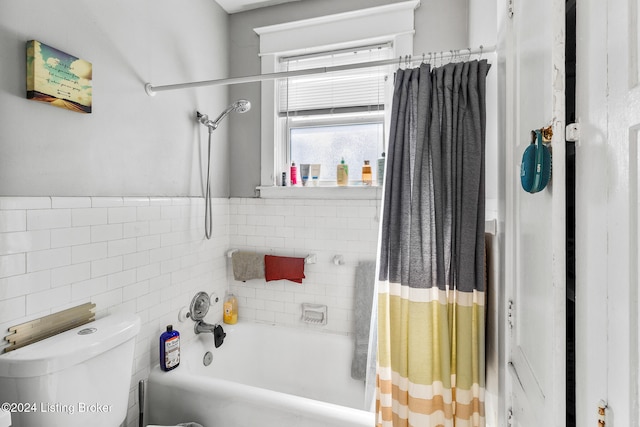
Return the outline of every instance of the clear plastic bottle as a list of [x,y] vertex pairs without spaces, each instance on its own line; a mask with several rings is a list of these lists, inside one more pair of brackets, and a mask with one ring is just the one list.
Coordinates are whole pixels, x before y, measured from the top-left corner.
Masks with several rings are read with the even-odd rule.
[[362,181],[363,185],[367,186],[371,186],[372,184],[372,169],[369,160],[365,160],[363,165],[362,168]]
[[172,325],[167,325],[166,330],[160,337],[159,343],[160,345],[160,366],[163,371],[169,371],[176,368],[180,362],[180,335],[178,331],[174,330]]
[[238,305],[237,298],[230,292],[225,298],[223,309],[223,322],[227,324],[236,324],[238,320]]
[[377,184],[378,186],[382,186],[384,181],[385,163],[385,153],[383,152],[377,162]]

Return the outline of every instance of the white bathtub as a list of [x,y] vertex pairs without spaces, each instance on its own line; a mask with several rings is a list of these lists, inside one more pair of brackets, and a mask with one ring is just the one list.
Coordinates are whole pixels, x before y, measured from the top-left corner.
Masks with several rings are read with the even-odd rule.
[[[223,345],[216,349],[211,335],[201,336],[182,345],[180,366],[173,371],[163,372],[157,367],[152,370],[147,385],[147,411],[146,422],[150,424],[174,424],[180,422],[197,422],[207,427],[370,427],[374,425],[374,414],[364,410],[364,382],[351,379],[350,371],[353,348],[352,337],[322,333],[310,330],[253,323],[239,323],[235,325],[223,325],[227,335]],[[208,367],[203,365],[203,357],[208,350],[213,354],[213,362]]]

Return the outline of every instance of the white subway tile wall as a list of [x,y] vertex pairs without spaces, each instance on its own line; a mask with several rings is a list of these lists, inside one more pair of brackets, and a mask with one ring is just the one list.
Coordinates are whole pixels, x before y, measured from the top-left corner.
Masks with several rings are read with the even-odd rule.
[[[127,421],[128,426],[138,426],[137,382],[147,377],[151,368],[158,362],[158,338],[168,324],[173,324],[186,340],[193,336],[192,322],[180,324],[177,318],[180,308],[188,305],[197,291],[215,292],[222,296],[227,288],[226,255],[229,245],[229,199],[213,199],[213,238],[209,241],[204,238],[204,200],[199,198],[48,197],[0,197],[0,322],[0,338],[6,336],[8,327],[90,301],[95,303],[98,317],[114,312],[138,313],[142,321],[142,329],[137,338]],[[222,321],[221,304],[213,308],[207,320],[211,322]],[[1,340],[0,350],[7,345]]]
[[[178,323],[177,316],[180,308],[188,305],[197,291],[216,292],[222,299],[229,288],[239,297],[239,319],[317,329],[332,333],[349,334],[353,332],[353,290],[355,267],[360,260],[375,260],[379,220],[379,200],[213,199],[213,239],[204,240],[204,202],[202,198],[106,197],[0,197],[0,326],[5,336],[8,327],[90,301],[96,303],[98,317],[114,312],[129,312],[139,314],[143,327],[137,339],[129,402],[128,426],[136,427],[138,414],[137,391],[138,381],[147,377],[151,367],[158,363],[157,339],[167,324],[173,324],[186,341],[193,336],[192,322]],[[318,262],[304,266],[306,277],[301,285],[283,280],[269,282],[258,280],[240,282],[234,281],[227,252],[234,248],[268,254],[303,257],[314,253]],[[301,303],[327,304],[329,321],[326,326],[309,325],[301,321]],[[210,322],[221,322],[223,304],[215,304],[206,320]],[[344,257],[345,265],[335,265],[332,260],[337,254]],[[0,340],[0,350],[6,345]]]
[[[284,280],[266,282],[263,278],[243,282],[234,280],[232,268],[228,268],[230,288],[238,299],[240,319],[322,330],[328,332],[344,334],[353,334],[354,280],[356,267],[359,261],[376,260],[380,207],[380,200],[260,199],[235,198],[230,200],[230,248],[274,255],[305,257],[310,254],[316,254],[316,263],[305,265],[305,278],[302,284]],[[303,323],[301,319],[301,303],[323,304],[328,306],[327,325],[323,326]],[[343,255],[344,265],[337,265],[332,261],[336,255]]]

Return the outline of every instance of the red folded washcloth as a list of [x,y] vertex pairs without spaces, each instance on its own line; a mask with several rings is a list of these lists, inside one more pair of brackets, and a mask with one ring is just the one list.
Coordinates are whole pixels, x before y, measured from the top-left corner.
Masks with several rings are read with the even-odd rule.
[[304,258],[286,257],[265,255],[264,261],[265,263],[265,275],[266,281],[270,281],[284,279],[299,283],[305,278],[304,271]]

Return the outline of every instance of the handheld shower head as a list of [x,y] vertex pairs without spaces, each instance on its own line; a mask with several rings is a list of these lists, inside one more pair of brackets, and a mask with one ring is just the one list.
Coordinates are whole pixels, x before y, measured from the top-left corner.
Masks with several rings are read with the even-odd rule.
[[234,111],[240,113],[244,113],[250,110],[251,109],[251,105],[250,101],[242,99],[241,99],[232,104],[234,108]]
[[209,128],[209,132],[211,132],[217,128],[222,120],[231,112],[244,113],[250,110],[251,106],[250,102],[247,100],[238,100],[230,105],[214,120],[210,120],[207,115],[204,115],[198,112],[197,113],[197,120],[201,123]]

